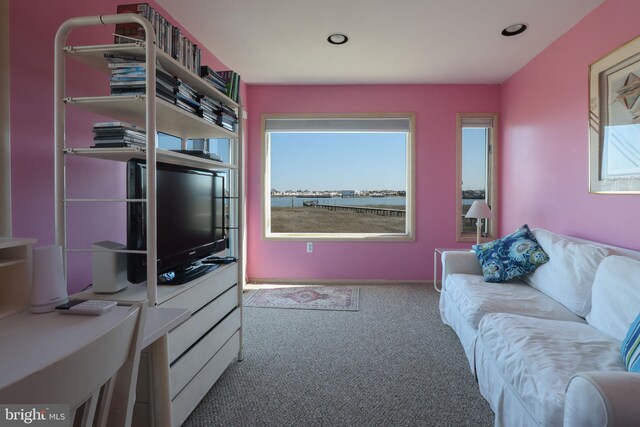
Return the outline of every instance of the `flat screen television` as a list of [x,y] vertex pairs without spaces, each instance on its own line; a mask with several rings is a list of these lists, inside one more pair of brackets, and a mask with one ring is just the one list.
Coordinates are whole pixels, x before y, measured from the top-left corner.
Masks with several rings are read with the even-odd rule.
[[[208,170],[156,162],[157,271],[159,276],[159,283],[179,283],[192,279],[213,269],[216,265],[204,265],[198,262],[206,257],[222,251],[227,248],[227,237],[225,231],[225,211],[224,176]],[[127,227],[127,248],[131,250],[146,250],[146,202],[132,202],[128,204]],[[147,190],[146,177],[146,161],[138,159],[130,159],[127,164],[127,197],[131,199],[142,199],[146,197]],[[138,283],[146,280],[146,255],[136,254],[128,254],[127,272],[129,282]]]

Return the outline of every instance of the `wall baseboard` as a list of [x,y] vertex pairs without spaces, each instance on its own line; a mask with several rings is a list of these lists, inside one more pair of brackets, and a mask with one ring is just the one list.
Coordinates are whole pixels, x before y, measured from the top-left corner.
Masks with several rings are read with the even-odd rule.
[[302,285],[356,285],[379,285],[390,284],[394,285],[403,284],[410,284],[433,285],[433,280],[400,280],[378,279],[293,279],[277,279],[255,278],[247,278],[247,285]]

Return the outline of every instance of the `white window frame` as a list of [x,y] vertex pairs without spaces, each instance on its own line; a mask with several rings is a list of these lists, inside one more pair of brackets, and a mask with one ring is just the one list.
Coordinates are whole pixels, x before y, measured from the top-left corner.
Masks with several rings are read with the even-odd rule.
[[498,208],[498,179],[497,175],[498,165],[498,158],[497,154],[498,150],[498,113],[458,113],[456,119],[456,163],[456,242],[476,242],[476,233],[463,234],[462,216],[462,130],[465,123],[479,122],[480,123],[490,121],[492,124],[488,131],[487,176],[487,188],[488,194],[486,199],[487,203],[491,209],[492,215],[487,232],[482,234],[482,241],[497,239]]
[[[316,114],[265,114],[261,115],[262,153],[262,216],[263,240],[292,241],[309,240],[334,241],[369,241],[392,242],[415,242],[415,113],[375,113],[353,114],[329,113],[318,113]],[[406,189],[406,206],[405,233],[271,233],[270,215],[271,211],[270,150],[269,134],[266,127],[267,120],[274,119],[333,119],[387,119],[400,118],[409,120],[409,130],[406,145],[406,174],[407,178]]]

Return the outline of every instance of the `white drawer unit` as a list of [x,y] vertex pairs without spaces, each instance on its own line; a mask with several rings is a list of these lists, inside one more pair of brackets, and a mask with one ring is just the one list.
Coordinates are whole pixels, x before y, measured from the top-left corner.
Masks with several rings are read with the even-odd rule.
[[170,370],[171,396],[173,400],[196,375],[201,368],[208,363],[211,358],[215,355],[238,329],[240,318],[239,310],[235,310],[207,334],[192,348],[179,359],[171,365]]
[[237,263],[219,268],[183,291],[161,303],[160,307],[188,308],[191,312],[191,317],[169,333],[167,343],[167,360],[169,364],[169,383],[172,425],[177,426],[182,424],[226,368],[237,358],[240,350],[241,308],[241,291],[238,282],[238,272]]
[[235,285],[205,306],[199,311],[192,315],[191,318],[169,333],[169,359],[172,364],[195,342],[202,337],[222,319],[238,306],[238,295],[237,286]]
[[236,357],[240,349],[240,332],[238,331],[233,335],[211,359],[203,366],[201,370],[172,401],[172,424],[179,427],[187,418],[202,398],[228,366]]
[[[183,292],[176,292],[169,298],[160,300],[161,307],[182,308],[189,309],[193,314],[205,305],[232,286],[238,283],[238,269],[237,264],[232,264],[227,266],[222,266],[200,279],[191,283],[197,282],[195,286],[190,286]],[[162,295],[162,289],[157,294]],[[163,287],[173,288],[170,286],[163,286]]]

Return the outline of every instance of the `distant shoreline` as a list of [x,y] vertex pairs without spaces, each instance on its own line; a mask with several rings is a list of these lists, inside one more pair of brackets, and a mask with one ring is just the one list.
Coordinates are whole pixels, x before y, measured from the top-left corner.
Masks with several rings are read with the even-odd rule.
[[308,207],[271,207],[271,232],[276,233],[405,233],[405,218],[376,215],[372,213],[357,213],[349,211],[333,211]]

